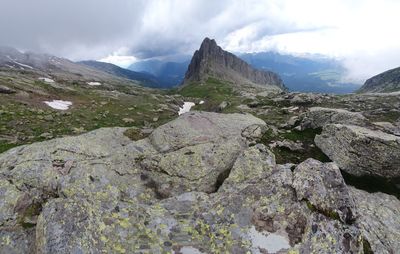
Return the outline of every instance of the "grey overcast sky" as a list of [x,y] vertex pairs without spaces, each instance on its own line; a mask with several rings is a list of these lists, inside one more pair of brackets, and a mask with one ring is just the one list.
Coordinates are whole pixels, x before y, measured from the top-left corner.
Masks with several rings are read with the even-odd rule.
[[215,38],[222,47],[233,52],[249,52],[274,51],[293,54],[321,54],[336,58],[342,61],[349,71],[348,79],[360,81],[387,69],[400,66],[400,35],[398,28],[400,21],[400,1],[394,0],[217,0],[0,0],[0,45],[12,46],[22,50],[29,50],[47,53],[76,60],[93,59],[106,61],[125,66],[141,59],[193,53],[204,37]]

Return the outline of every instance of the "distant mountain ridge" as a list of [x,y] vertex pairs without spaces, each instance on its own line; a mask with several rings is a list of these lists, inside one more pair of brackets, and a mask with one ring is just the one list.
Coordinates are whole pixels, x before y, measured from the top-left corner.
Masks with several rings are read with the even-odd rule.
[[224,50],[217,45],[216,41],[208,38],[205,38],[202,43],[199,50],[196,50],[184,78],[183,85],[193,82],[201,82],[207,80],[207,78],[211,77],[232,82],[235,84],[249,84],[260,85],[272,88],[278,88],[282,90],[287,90],[278,74],[270,71],[258,70],[249,65],[249,64],[233,54]]
[[9,70],[23,72],[30,72],[39,77],[46,77],[62,81],[67,80],[85,83],[93,81],[104,83],[126,83],[137,84],[137,83],[120,76],[113,75],[104,71],[85,65],[73,62],[67,59],[45,54],[41,54],[32,52],[21,52],[14,48],[10,47],[0,47],[0,67]]
[[241,54],[238,56],[253,66],[260,69],[269,70],[278,73],[284,81],[285,85],[292,91],[309,92],[342,93],[351,93],[358,89],[360,85],[342,81],[347,71],[340,62],[335,60],[335,59],[312,55],[308,56],[297,56],[286,54],[282,54],[274,52],[260,52],[256,53],[249,53]]
[[358,90],[358,92],[363,93],[371,92],[372,93],[383,93],[400,91],[400,67],[399,67],[384,72],[372,77],[366,81],[362,87]]
[[159,84],[160,84],[160,88],[170,88],[176,86],[182,82],[186,71],[190,61],[190,59],[180,62],[163,61],[161,60],[152,59],[148,60],[141,61],[134,63],[127,68],[137,72],[147,73],[152,75],[156,77]]
[[131,70],[125,69],[110,63],[101,62],[97,61],[90,60],[88,61],[81,61],[77,63],[84,65],[85,65],[116,76],[132,80],[137,82],[143,85],[143,86],[152,87],[160,87],[161,85],[158,81],[156,77],[150,74],[141,72],[136,72]]
[[[346,74],[346,70],[339,61],[334,59],[311,55],[306,57],[304,56],[296,56],[274,52],[259,52],[255,53],[251,53],[237,54],[237,56],[255,68],[274,72],[280,75],[285,85],[290,91],[311,92],[336,93],[341,94],[354,92],[362,85],[341,81]],[[131,65],[129,69],[139,72],[145,72],[154,75],[164,87],[174,87],[182,82],[188,66],[190,62],[190,56],[187,56],[188,61],[176,62],[157,60],[147,60],[139,61]]]

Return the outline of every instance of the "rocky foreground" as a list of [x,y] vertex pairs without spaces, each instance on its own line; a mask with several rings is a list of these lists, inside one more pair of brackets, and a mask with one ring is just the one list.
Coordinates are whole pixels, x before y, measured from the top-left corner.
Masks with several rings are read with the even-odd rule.
[[[342,154],[338,154],[338,163],[323,163],[311,158],[297,165],[290,164],[278,165],[272,152],[258,141],[267,126],[263,121],[249,114],[223,114],[194,112],[186,114],[156,129],[148,136],[136,129],[116,128],[100,129],[80,136],[62,138],[15,148],[0,155],[0,216],[0,253],[250,253],[396,253],[400,248],[400,201],[393,196],[380,193],[371,194],[346,185],[338,166],[353,168],[358,172],[374,173],[371,168],[364,167],[364,158],[361,154],[354,163]],[[358,140],[382,138],[375,142],[378,148],[386,143],[394,148],[399,141],[387,136],[375,136],[356,127],[347,127],[337,123],[326,126],[317,141],[326,153],[338,147],[342,136],[349,142],[349,137]],[[317,127],[319,122],[308,115],[302,123]],[[384,166],[386,175],[397,176],[395,169]],[[344,123],[347,119],[336,115],[348,112],[334,112],[336,121]],[[336,141],[331,137],[332,132],[337,132]],[[386,160],[391,158],[376,158]]]

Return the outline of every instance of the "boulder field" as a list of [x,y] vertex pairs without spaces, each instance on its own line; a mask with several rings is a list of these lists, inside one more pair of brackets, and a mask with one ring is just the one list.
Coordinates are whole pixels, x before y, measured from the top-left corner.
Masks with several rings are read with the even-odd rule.
[[[373,253],[396,253],[400,248],[400,201],[390,195],[379,193],[370,193],[347,186],[342,177],[339,168],[348,164],[320,162],[311,158],[297,165],[276,163],[274,154],[258,141],[266,127],[265,122],[249,114],[226,114],[191,112],[155,129],[150,135],[128,135],[133,129],[119,128],[100,129],[78,136],[61,138],[14,148],[0,155],[0,253],[216,253]],[[331,131],[327,128],[318,139],[320,146]],[[330,125],[333,131],[341,131],[342,126]],[[345,129],[342,135],[348,135],[357,130]]]

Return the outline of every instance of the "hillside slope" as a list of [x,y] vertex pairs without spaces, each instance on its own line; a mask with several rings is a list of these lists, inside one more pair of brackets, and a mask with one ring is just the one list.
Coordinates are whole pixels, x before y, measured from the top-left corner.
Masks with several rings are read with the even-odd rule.
[[393,69],[392,69],[377,75],[367,80],[363,86],[358,90],[358,92],[362,93],[373,92],[371,93],[384,92],[382,93],[400,91],[400,67],[397,68]]
[[82,61],[78,62],[80,64],[91,67],[104,72],[120,77],[132,80],[141,84],[144,86],[151,87],[159,87],[161,86],[159,82],[158,83],[157,78],[150,74],[132,71],[132,70],[125,69],[113,64],[102,62],[90,60],[86,61]]

